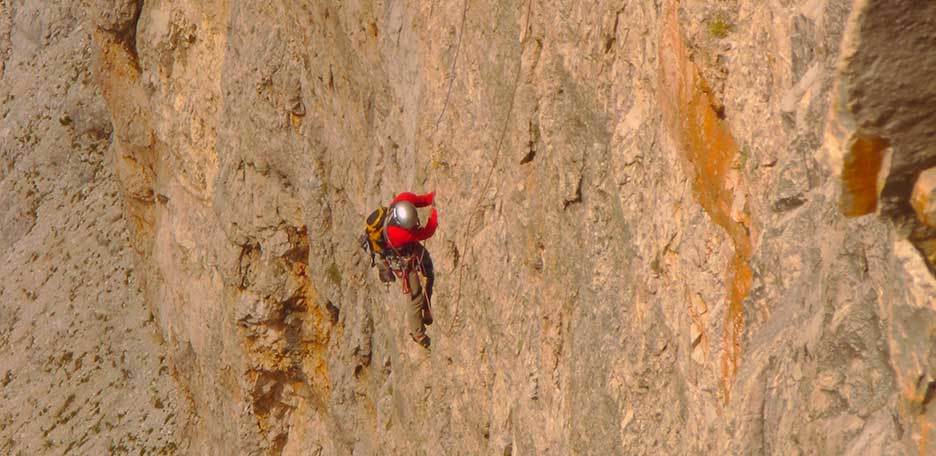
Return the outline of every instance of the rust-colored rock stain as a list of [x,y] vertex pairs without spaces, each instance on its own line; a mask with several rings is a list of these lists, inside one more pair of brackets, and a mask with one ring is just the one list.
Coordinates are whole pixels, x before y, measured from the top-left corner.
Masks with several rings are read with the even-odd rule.
[[844,215],[850,217],[860,216],[874,212],[877,208],[878,190],[878,181],[884,157],[884,151],[889,147],[889,143],[886,139],[875,136],[868,136],[860,135],[853,140],[849,152],[845,155],[842,170],[842,191],[839,203],[840,208]]
[[[253,385],[248,392],[258,428],[273,445],[274,453],[281,451],[288,441],[290,428],[283,425],[294,410],[297,397],[309,401],[312,409],[321,409],[328,401],[332,387],[329,377],[327,358],[327,346],[333,331],[334,323],[317,302],[319,298],[310,280],[307,261],[309,249],[309,240],[306,226],[287,228],[291,249],[280,258],[282,268],[277,269],[291,276],[290,281],[300,285],[286,301],[279,303],[282,307],[279,318],[254,325],[246,324],[241,326],[245,352],[249,358],[251,367],[245,374],[248,384]],[[251,260],[249,256],[257,257],[257,252],[252,250],[248,254],[248,261],[258,261],[258,258]],[[269,332],[276,334],[273,338],[262,337]]]
[[727,403],[742,351],[741,342],[744,326],[743,303],[751,288],[752,274],[749,264],[752,249],[749,231],[750,220],[746,207],[733,215],[732,208],[736,193],[743,187],[742,176],[731,168],[738,153],[738,148],[724,120],[720,117],[716,102],[711,90],[696,66],[690,59],[681,35],[676,14],[676,4],[672,4],[664,25],[660,49],[660,83],[658,94],[666,125],[683,152],[693,178],[692,187],[695,198],[713,221],[726,232],[733,244],[733,255],[726,269],[727,297],[728,303],[723,341],[724,348],[721,359],[722,397]]

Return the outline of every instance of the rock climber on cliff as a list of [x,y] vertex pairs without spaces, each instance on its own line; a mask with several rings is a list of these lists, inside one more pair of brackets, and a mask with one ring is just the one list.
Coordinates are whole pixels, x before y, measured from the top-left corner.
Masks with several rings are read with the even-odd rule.
[[[426,332],[426,326],[432,324],[431,300],[434,277],[432,260],[428,252],[420,242],[432,236],[437,228],[438,211],[433,207],[425,226],[421,226],[416,208],[430,206],[434,206],[434,192],[421,195],[408,192],[404,192],[397,195],[390,203],[388,207],[380,207],[369,215],[366,221],[366,230],[361,239],[361,246],[371,254],[371,266],[377,265],[381,282],[388,283],[400,278],[403,293],[409,295],[409,302],[406,309],[406,320],[410,334],[415,342],[428,349],[431,341]],[[425,287],[422,286],[419,274],[423,275],[426,279]],[[379,257],[379,261],[375,261],[375,257]]]

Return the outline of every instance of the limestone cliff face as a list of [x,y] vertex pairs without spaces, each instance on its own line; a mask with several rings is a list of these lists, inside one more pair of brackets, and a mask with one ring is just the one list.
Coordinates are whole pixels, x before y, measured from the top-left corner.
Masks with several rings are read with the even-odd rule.
[[[936,101],[933,7],[910,1],[857,0],[751,1],[570,1],[297,2],[90,0],[53,7],[0,0],[2,205],[0,244],[7,251],[0,281],[1,342],[4,354],[2,447],[7,451],[135,451],[202,454],[926,454],[936,450],[933,422],[936,234],[933,131]],[[421,350],[405,333],[399,288],[381,286],[356,242],[366,214],[401,190],[436,191],[442,225],[428,246],[437,268],[432,352]],[[119,389],[97,392],[115,405],[91,405],[93,393],[121,371]],[[90,418],[58,423],[74,409]]]
[[180,454],[189,451],[182,431],[192,422],[185,391],[172,378],[166,352],[143,292],[143,275],[129,243],[131,234],[124,216],[122,191],[108,150],[114,129],[90,67],[95,53],[85,15],[78,2],[4,1],[0,1],[0,282],[0,453],[7,455],[40,454]]

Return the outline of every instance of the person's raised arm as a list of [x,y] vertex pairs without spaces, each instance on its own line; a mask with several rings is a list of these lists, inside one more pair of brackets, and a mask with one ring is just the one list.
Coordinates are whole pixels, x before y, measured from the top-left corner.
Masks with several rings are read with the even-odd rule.
[[423,207],[431,205],[434,203],[434,198],[435,192],[432,192],[420,195],[410,192],[401,192],[390,203],[391,206],[400,201],[406,201],[411,203],[417,207]]
[[428,219],[427,224],[423,227],[417,229],[414,234],[415,238],[420,241],[427,239],[433,235],[438,225],[438,215],[437,210],[433,208]]

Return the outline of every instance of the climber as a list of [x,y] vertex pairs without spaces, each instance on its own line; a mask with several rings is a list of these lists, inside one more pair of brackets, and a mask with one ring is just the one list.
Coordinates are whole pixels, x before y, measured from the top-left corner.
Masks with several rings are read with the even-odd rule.
[[[397,277],[401,279],[403,293],[409,295],[409,302],[405,312],[411,338],[427,350],[431,342],[425,327],[432,324],[431,301],[434,278],[433,264],[429,253],[420,242],[432,236],[437,228],[437,210],[432,208],[426,225],[421,228],[416,207],[434,206],[434,192],[422,195],[406,192],[398,194],[390,203],[388,207],[380,207],[368,216],[365,233],[361,238],[361,245],[371,256],[371,266],[377,265],[380,279],[384,283],[394,282]],[[426,284],[423,288],[418,273],[426,277]],[[380,256],[380,262],[375,261],[376,256]]]

